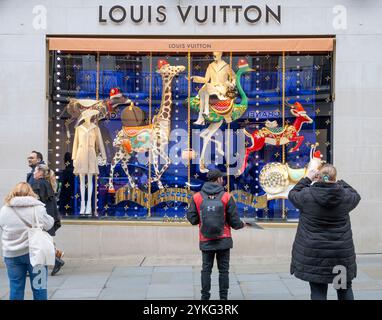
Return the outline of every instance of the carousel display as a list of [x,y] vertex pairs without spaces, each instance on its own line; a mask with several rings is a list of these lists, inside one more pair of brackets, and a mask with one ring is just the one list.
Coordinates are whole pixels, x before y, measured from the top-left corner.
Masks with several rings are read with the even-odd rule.
[[[194,192],[199,191],[209,170],[215,167],[227,172],[226,189],[234,196],[241,216],[262,220],[293,220],[298,218],[298,211],[287,200],[288,192],[298,180],[305,176],[308,168],[318,168],[323,161],[331,161],[332,117],[331,88],[331,55],[315,54],[302,55],[297,53],[269,54],[249,53],[245,55],[223,52],[156,55],[152,53],[106,54],[86,54],[52,51],[51,56],[53,74],[50,92],[50,115],[49,162],[59,176],[65,164],[60,161],[61,152],[72,152],[74,182],[60,186],[70,197],[59,201],[64,215],[75,216],[123,217],[129,219],[154,219],[183,221],[189,200]],[[180,142],[185,135],[186,143]]]

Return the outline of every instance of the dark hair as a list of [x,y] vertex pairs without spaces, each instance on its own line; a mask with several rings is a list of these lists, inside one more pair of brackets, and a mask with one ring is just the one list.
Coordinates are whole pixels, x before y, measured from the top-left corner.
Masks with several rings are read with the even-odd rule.
[[32,151],[32,153],[35,153],[37,158],[41,160],[39,161],[43,161],[43,157],[42,153],[41,153],[37,151]]
[[64,156],[64,160],[65,164],[67,162],[71,162],[72,158],[72,154],[70,152],[66,152]]

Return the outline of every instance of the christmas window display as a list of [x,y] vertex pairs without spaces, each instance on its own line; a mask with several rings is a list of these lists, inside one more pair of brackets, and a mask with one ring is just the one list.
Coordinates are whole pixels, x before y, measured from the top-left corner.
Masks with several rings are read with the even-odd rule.
[[[306,173],[307,166],[317,161],[332,161],[332,52],[314,52],[246,53],[230,51],[222,52],[170,52],[82,53],[50,50],[49,165],[55,170],[60,182],[60,211],[67,218],[126,219],[145,219],[171,221],[184,221],[190,195],[200,190],[209,169],[216,167],[227,173],[225,189],[235,196],[240,216],[261,221],[295,221],[300,214],[287,199],[288,190]],[[98,129],[103,143],[94,143],[95,159],[98,170],[90,170],[85,178],[75,174],[80,162],[73,158],[76,131],[87,122],[89,127]],[[93,109],[89,120],[84,120],[83,113]]]

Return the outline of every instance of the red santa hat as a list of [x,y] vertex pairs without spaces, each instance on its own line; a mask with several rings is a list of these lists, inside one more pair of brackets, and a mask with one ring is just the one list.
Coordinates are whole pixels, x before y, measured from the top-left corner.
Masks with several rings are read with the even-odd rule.
[[296,102],[295,101],[294,106],[297,112],[304,112],[305,110],[301,104],[300,102]]
[[120,92],[119,88],[112,88],[110,91],[110,99],[118,97],[122,97],[122,93]]
[[323,156],[319,150],[318,150],[314,152],[313,157],[313,158],[317,159],[321,159]]
[[165,65],[169,65],[168,61],[164,59],[159,59],[157,63],[157,66],[158,70],[160,69]]
[[246,59],[242,58],[240,60],[239,58],[238,64],[238,68],[248,67],[249,65],[248,66],[248,61]]

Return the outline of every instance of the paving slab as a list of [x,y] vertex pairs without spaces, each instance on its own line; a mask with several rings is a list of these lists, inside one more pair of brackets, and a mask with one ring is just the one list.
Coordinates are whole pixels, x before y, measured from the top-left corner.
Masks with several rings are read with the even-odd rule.
[[158,298],[164,298],[164,299],[176,297],[193,299],[194,293],[192,284],[153,284],[148,286],[147,295],[147,299]]
[[101,289],[93,289],[85,288],[87,289],[81,288],[83,289],[57,289],[51,298],[53,300],[60,300],[75,299],[79,299],[81,300],[87,298],[96,299],[99,295],[101,291]]

